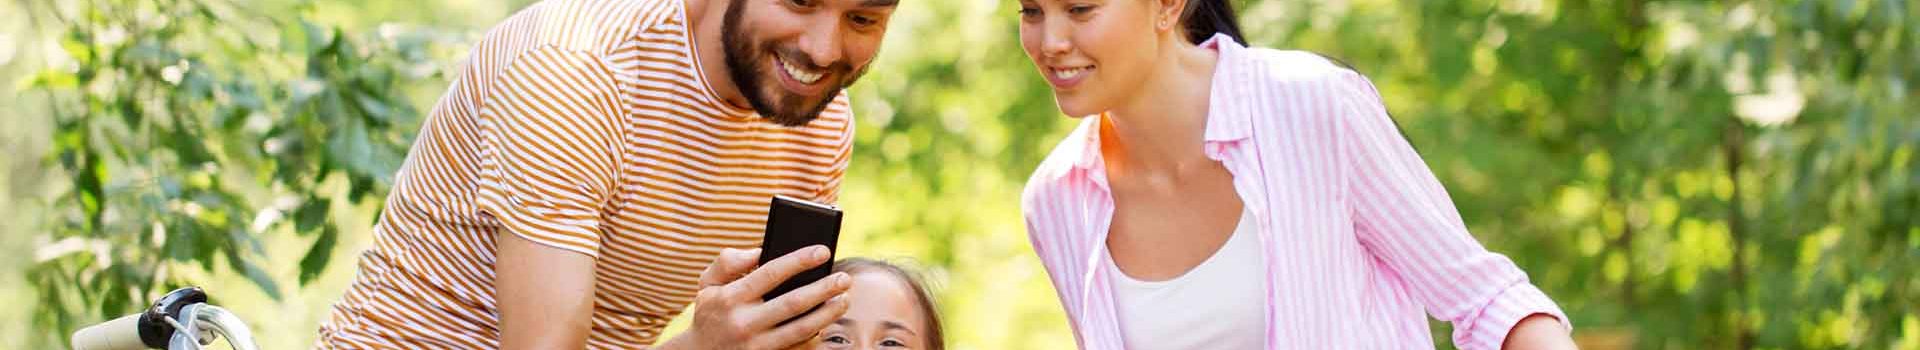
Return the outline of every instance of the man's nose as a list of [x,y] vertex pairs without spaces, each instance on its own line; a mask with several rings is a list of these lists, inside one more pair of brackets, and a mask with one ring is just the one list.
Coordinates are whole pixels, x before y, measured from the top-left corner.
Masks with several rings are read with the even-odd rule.
[[800,41],[800,49],[816,67],[807,68],[816,68],[830,66],[844,58],[843,51],[844,38],[837,19],[833,20],[824,20],[808,29],[803,35]]

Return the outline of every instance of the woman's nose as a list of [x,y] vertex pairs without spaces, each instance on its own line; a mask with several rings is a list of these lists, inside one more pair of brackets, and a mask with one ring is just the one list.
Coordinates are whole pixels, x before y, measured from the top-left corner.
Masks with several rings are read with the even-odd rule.
[[1065,20],[1046,19],[1042,25],[1042,35],[1041,52],[1050,57],[1063,55],[1071,51],[1072,47],[1069,32],[1070,29]]

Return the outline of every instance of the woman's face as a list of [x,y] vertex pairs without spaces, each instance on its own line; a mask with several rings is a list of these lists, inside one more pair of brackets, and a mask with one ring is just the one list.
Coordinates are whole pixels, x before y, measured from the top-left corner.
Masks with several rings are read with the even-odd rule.
[[1104,112],[1124,101],[1133,99],[1154,68],[1164,33],[1155,23],[1166,16],[1166,0],[1020,0],[1020,32],[1023,48],[1052,87],[1060,109],[1069,116],[1080,117]]
[[817,349],[880,349],[889,350],[912,349],[926,349],[928,342],[926,338],[928,319],[919,306],[916,292],[904,281],[885,272],[869,271],[857,271],[852,274],[853,282],[847,293],[849,308],[844,316],[821,332]]

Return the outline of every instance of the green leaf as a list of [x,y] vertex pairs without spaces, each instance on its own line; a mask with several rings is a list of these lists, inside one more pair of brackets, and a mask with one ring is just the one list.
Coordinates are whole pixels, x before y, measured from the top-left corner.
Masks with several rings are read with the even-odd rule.
[[296,233],[303,235],[308,235],[318,232],[319,229],[332,227],[328,223],[328,202],[322,200],[314,195],[310,194],[304,197],[301,204],[294,212]]
[[310,54],[312,49],[313,37],[309,34],[313,32],[313,24],[304,19],[298,19],[296,25],[288,25],[282,26],[280,33],[281,49],[296,52],[305,52]]
[[176,261],[190,261],[202,255],[198,250],[202,247],[193,235],[184,234],[187,228],[179,219],[163,219],[162,225],[165,229],[167,238],[159,251],[165,252],[165,259]]
[[338,39],[338,35],[329,36],[333,31],[322,28],[318,25],[304,20],[300,20],[300,28],[306,35],[306,40],[303,46],[307,48],[308,55],[312,55],[323,50],[331,50],[335,45],[333,41]]
[[329,159],[334,163],[340,165],[353,174],[365,174],[373,172],[377,167],[373,164],[374,156],[365,124],[354,121],[349,121],[335,127],[329,137],[327,147]]
[[300,261],[299,283],[305,286],[323,273],[331,259],[331,256],[337,242],[338,232],[335,226],[327,225],[322,231]]
[[78,87],[78,78],[75,74],[54,69],[46,69],[24,78],[17,82],[15,88],[19,90],[49,90],[70,89]]
[[269,273],[249,260],[242,257],[238,250],[226,250],[226,256],[229,264],[235,271],[240,273],[248,280],[254,284],[272,300],[279,302],[282,298],[282,293],[278,284]]
[[187,130],[177,130],[170,133],[170,144],[168,148],[179,157],[179,161],[185,165],[196,166],[200,164],[214,161],[215,158],[203,143],[205,141],[195,133]]
[[369,119],[370,124],[379,125],[383,125],[392,121],[392,108],[378,96],[369,91],[359,90],[353,90],[354,99],[358,104],[359,110],[363,112]]

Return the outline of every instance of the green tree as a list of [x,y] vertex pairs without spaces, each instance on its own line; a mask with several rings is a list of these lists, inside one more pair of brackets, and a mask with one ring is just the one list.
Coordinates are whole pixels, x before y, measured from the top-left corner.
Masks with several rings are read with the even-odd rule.
[[1915,347],[1920,338],[1915,319],[1920,302],[1912,269],[1920,255],[1913,217],[1920,195],[1912,153],[1920,144],[1916,94],[1906,86],[1920,75],[1920,27],[1911,4],[1899,1],[1674,1],[1628,0],[1424,1],[1329,3],[1265,1],[1251,5],[1254,15],[1279,14],[1277,21],[1251,21],[1259,43],[1314,49],[1347,58],[1378,81],[1410,135],[1453,194],[1474,231],[1489,245],[1514,257],[1564,306],[1593,341],[1652,348],[1855,347]]
[[409,143],[418,113],[395,86],[402,81],[439,73],[426,64],[431,36],[353,37],[336,28],[277,13],[301,13],[306,4],[271,7],[214,0],[140,1],[104,0],[31,6],[34,17],[60,29],[60,46],[71,61],[49,66],[23,83],[27,90],[48,102],[55,130],[48,160],[71,177],[58,199],[49,242],[39,250],[49,254],[29,267],[26,276],[41,298],[33,320],[55,340],[83,324],[134,312],[164,291],[192,283],[182,269],[241,274],[275,300],[287,289],[262,267],[262,235],[290,229],[312,245],[300,262],[299,283],[306,283],[327,267],[342,224],[329,220],[334,211],[381,198]]
[[[1649,348],[1920,348],[1920,227],[1913,218],[1920,209],[1920,91],[1920,8],[1899,0],[1682,1],[1670,0],[1359,0],[1342,2],[1238,0],[1242,20],[1255,46],[1307,49],[1343,58],[1374,79],[1407,133],[1452,194],[1473,232],[1492,249],[1508,254],[1567,309],[1586,345]],[[32,4],[29,18],[53,29],[65,57],[25,80],[23,95],[48,102],[55,131],[45,162],[63,173],[43,251],[52,255],[27,267],[27,281],[43,299],[33,318],[46,333],[35,344],[53,344],[79,324],[131,312],[160,292],[213,275],[244,275],[269,296],[295,290],[264,267],[263,242],[295,240],[308,247],[294,278],[302,287],[324,269],[350,269],[351,262],[327,259],[345,232],[361,232],[370,222],[335,222],[348,211],[377,208],[425,105],[445,89],[441,72],[492,18],[443,19],[389,3],[329,7],[300,1],[158,0],[83,0]],[[1050,91],[1020,50],[1014,1],[907,1],[895,15],[881,57],[867,78],[852,89],[859,132],[841,204],[850,214],[843,254],[919,259],[932,273],[954,344],[980,348],[1066,348],[1072,341],[1057,301],[1027,244],[1019,216],[1019,191],[1029,172],[1073,123],[1055,110]],[[393,19],[429,27],[375,24]]]

